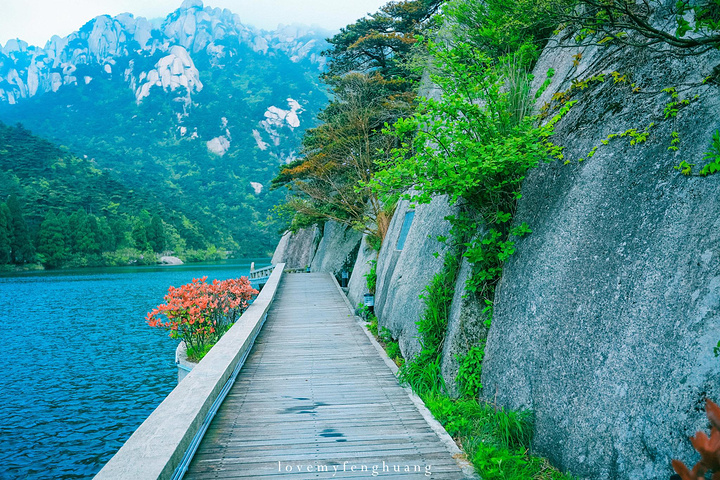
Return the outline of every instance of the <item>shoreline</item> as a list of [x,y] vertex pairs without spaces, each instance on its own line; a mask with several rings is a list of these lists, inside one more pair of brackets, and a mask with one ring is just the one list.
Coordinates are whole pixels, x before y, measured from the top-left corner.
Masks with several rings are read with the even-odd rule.
[[150,264],[95,265],[79,266],[69,266],[58,268],[44,268],[39,264],[35,264],[20,266],[12,266],[18,268],[4,268],[0,267],[0,277],[7,277],[38,274],[41,275],[65,275],[73,272],[84,273],[91,273],[98,270],[114,270],[123,271],[127,269],[144,270],[156,270],[179,269],[190,268],[205,265],[211,266],[226,265],[229,267],[247,264],[248,268],[253,261],[258,265],[271,265],[271,256],[265,257],[254,257],[232,258],[213,260],[192,261],[186,262],[181,265],[172,265],[156,263]]

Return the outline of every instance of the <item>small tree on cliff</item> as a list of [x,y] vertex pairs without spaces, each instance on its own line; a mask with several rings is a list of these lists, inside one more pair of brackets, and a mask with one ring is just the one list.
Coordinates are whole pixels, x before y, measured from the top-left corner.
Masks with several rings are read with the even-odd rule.
[[279,175],[273,181],[273,188],[287,186],[293,194],[286,205],[303,217],[320,221],[333,220],[384,238],[389,219],[377,195],[365,186],[375,172],[377,162],[384,159],[397,142],[394,138],[381,132],[385,124],[393,122],[401,116],[409,114],[412,105],[408,98],[396,95],[389,90],[386,82],[381,76],[353,73],[338,79],[335,89],[335,99],[318,117],[324,122],[318,127],[308,130],[303,141],[303,158],[281,168]]
[[291,194],[282,209],[293,213],[293,227],[297,228],[314,223],[332,220],[363,230],[381,240],[385,235],[395,202],[384,205],[367,185],[379,161],[386,161],[389,153],[396,145],[397,139],[384,132],[384,126],[411,114],[415,106],[416,90],[420,75],[409,63],[419,34],[425,30],[442,2],[438,0],[410,0],[401,2],[390,2],[377,12],[346,27],[328,41],[332,47],[324,53],[328,58],[328,69],[322,80],[333,88],[334,99],[319,116],[322,125],[307,131],[303,141],[303,158],[283,167],[273,182],[273,187],[288,186]]

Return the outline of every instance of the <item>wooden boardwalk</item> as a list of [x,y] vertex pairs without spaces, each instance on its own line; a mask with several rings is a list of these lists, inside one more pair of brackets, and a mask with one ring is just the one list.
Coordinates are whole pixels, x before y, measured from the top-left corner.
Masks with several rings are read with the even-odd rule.
[[235,383],[209,428],[185,476],[190,479],[285,477],[294,480],[318,478],[428,478],[459,479],[466,478],[447,447],[425,419],[348,309],[344,299],[329,274],[286,274],[282,280],[268,319]]

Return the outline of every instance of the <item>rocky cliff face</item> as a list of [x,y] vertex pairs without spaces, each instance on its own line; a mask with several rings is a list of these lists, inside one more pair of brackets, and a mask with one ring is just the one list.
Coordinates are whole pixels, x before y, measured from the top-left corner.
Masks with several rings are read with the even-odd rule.
[[349,279],[347,295],[352,305],[357,308],[360,304],[364,302],[364,294],[370,293],[367,284],[367,275],[369,275],[372,268],[372,262],[377,262],[378,254],[369,244],[367,240],[367,235],[363,235],[356,259]]
[[271,260],[271,264],[285,263],[287,269],[303,269],[310,266],[316,253],[322,234],[318,228],[313,227],[302,229],[295,233],[287,232],[281,238]]
[[13,104],[34,96],[58,90],[61,86],[88,83],[97,77],[116,76],[122,77],[133,91],[138,102],[149,95],[152,87],[160,87],[164,90],[175,90],[184,86],[189,102],[193,93],[200,92],[204,86],[192,58],[198,55],[207,55],[214,66],[222,66],[230,56],[237,55],[237,46],[243,46],[268,56],[283,55],[295,62],[307,59],[322,69],[325,59],[319,54],[325,45],[324,38],[328,32],[316,31],[300,26],[289,26],[270,32],[259,30],[242,23],[239,16],[226,9],[206,7],[198,0],[186,0],[179,9],[169,15],[162,21],[152,21],[126,13],[113,17],[105,15],[94,18],[77,31],[64,38],[53,36],[43,48],[31,46],[20,40],[10,40],[0,50],[0,102]]
[[322,237],[318,246],[310,267],[311,271],[316,272],[331,272],[337,276],[341,275],[342,271],[350,272],[355,262],[362,238],[362,233],[349,227],[340,224],[334,221],[327,221],[324,226]]
[[404,357],[410,359],[420,351],[420,347],[416,322],[421,318],[424,307],[420,296],[435,274],[442,270],[444,245],[437,241],[438,235],[447,235],[450,227],[444,217],[455,212],[445,198],[436,198],[430,204],[422,205],[412,208],[408,201],[401,201],[397,207],[378,256],[375,307],[379,325],[388,329],[398,341]]
[[283,235],[274,252],[272,259],[273,264],[284,262],[287,268],[299,268],[304,269],[309,267],[311,272],[329,272],[339,277],[343,270],[349,273],[355,264],[357,259],[363,237],[362,233],[333,221],[329,221],[324,224],[322,229],[315,227],[304,228],[294,233],[287,232]]
[[[712,354],[720,335],[720,204],[717,200],[720,177],[682,176],[674,167],[683,160],[700,165],[713,133],[720,128],[720,99],[716,86],[702,83],[720,59],[716,52],[696,58],[611,47],[574,47],[558,55],[555,49],[545,51],[534,73],[540,83],[550,67],[555,69],[557,80],[541,99],[541,103],[570,87],[571,81],[605,73],[609,81],[591,85],[558,127],[557,143],[564,145],[569,164],[546,164],[528,174],[516,219],[527,222],[534,232],[518,244],[517,252],[507,263],[495,301],[495,315],[488,339],[482,380],[488,397],[507,407],[532,409],[535,414],[535,449],[558,465],[588,479],[669,478],[671,458],[694,458],[687,436],[704,427],[704,398],[720,399],[720,360]],[[602,145],[608,135],[634,128],[641,131],[654,122],[646,143],[630,145],[630,138],[615,138]],[[691,102],[674,117],[665,118],[666,106],[675,99],[663,88],[673,88]],[[679,151],[669,150],[673,130],[680,135]],[[628,77],[628,82],[612,81],[612,72]],[[572,56],[582,53],[581,63],[574,65]],[[599,145],[591,159],[586,154]]]

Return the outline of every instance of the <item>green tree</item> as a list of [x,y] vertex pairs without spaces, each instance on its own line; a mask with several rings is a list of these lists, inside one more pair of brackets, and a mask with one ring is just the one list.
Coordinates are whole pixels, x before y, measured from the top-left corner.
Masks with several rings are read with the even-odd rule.
[[128,235],[131,231],[131,224],[125,216],[116,215],[108,218],[108,223],[113,235],[113,242],[114,248],[122,248],[130,245],[130,239]]
[[10,235],[11,257],[11,262],[17,264],[22,264],[34,261],[35,250],[30,238],[29,230],[22,214],[22,209],[19,201],[16,195],[10,195],[7,201],[7,205],[10,215]]
[[99,232],[97,217],[93,215],[87,215],[85,225],[83,248],[82,252],[96,254],[101,252],[100,243],[98,240]]
[[309,223],[303,219],[319,221],[332,220],[363,230],[382,239],[388,227],[390,217],[376,195],[367,187],[379,161],[387,160],[386,156],[396,144],[395,138],[382,132],[383,126],[411,113],[413,104],[398,98],[387,86],[387,82],[378,75],[351,73],[339,79],[334,90],[335,98],[319,116],[323,123],[318,127],[308,130],[303,140],[303,157],[297,161],[282,167],[279,174],[273,181],[273,189],[283,185],[290,188],[293,195],[286,207],[298,213],[295,221]]
[[106,217],[97,217],[97,241],[101,252],[107,252],[114,251],[116,247],[116,238],[108,220]]
[[365,231],[382,241],[394,208],[394,201],[383,204],[368,185],[378,163],[386,161],[389,153],[397,144],[398,140],[384,131],[384,126],[413,113],[415,106],[416,91],[420,78],[419,70],[412,67],[410,60],[414,55],[419,34],[433,28],[432,19],[442,0],[408,0],[400,2],[389,2],[376,13],[347,26],[329,40],[331,48],[325,52],[328,58],[328,69],[321,79],[333,89],[333,101],[317,116],[323,124],[307,131],[303,139],[302,158],[283,167],[272,183],[273,188],[286,185],[292,194],[276,211],[280,216],[285,212],[295,212],[289,227],[293,229],[328,220],[333,220]]
[[161,252],[165,249],[166,241],[164,226],[162,219],[158,215],[154,215],[147,229],[147,239],[151,247],[154,252]]
[[141,251],[148,251],[153,250],[148,239],[148,228],[151,222],[150,214],[145,210],[143,210],[135,221],[132,233],[132,239],[135,248]]
[[72,242],[72,249],[73,253],[84,254],[99,253],[99,246],[96,239],[97,223],[93,217],[88,216],[84,209],[80,208],[69,217],[70,234]]
[[51,211],[46,216],[40,227],[37,242],[37,247],[38,253],[42,255],[43,264],[51,268],[58,268],[67,260],[68,254],[66,243],[65,229],[62,222],[55,213]]
[[329,58],[327,73],[323,76],[326,82],[351,72],[361,72],[376,73],[388,80],[396,81],[405,88],[412,87],[413,82],[420,78],[407,64],[417,35],[423,32],[428,21],[442,4],[442,0],[412,0],[399,2],[389,2],[377,12],[361,19],[354,23],[342,28],[340,32],[328,40],[332,47],[323,53]]
[[0,203],[0,264],[7,264],[11,263],[11,241],[10,218],[10,211],[5,203]]

